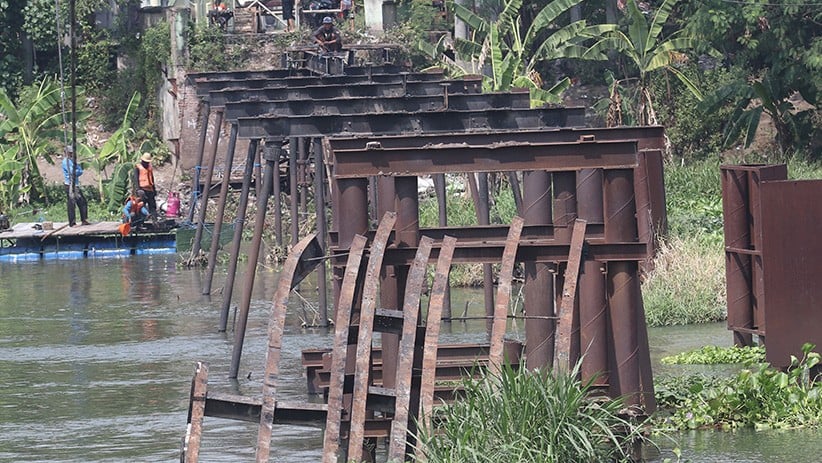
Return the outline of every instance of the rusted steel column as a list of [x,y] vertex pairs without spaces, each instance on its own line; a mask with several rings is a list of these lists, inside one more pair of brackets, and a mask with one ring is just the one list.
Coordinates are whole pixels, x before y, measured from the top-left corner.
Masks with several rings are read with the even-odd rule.
[[[323,147],[320,139],[314,139],[314,159],[315,173],[314,184],[315,194],[316,224],[318,236],[318,240],[323,251],[327,250],[327,234],[326,211],[324,171],[323,152]],[[328,326],[327,278],[326,264],[324,261],[318,268],[317,275],[318,301],[318,305],[320,320],[320,327]]]
[[[561,370],[570,371],[577,360],[573,353],[579,354],[579,348],[574,353],[574,341],[578,340],[578,307],[576,303],[577,285],[587,223],[583,220],[576,220],[574,226],[571,238],[570,252],[563,276],[563,284],[561,294],[558,294],[559,308],[557,312],[558,320],[556,340],[554,367]],[[577,332],[573,332],[576,327]]]
[[[434,184],[438,202],[438,214],[439,218],[438,223],[440,227],[445,227],[448,225],[447,214],[447,194],[446,183],[444,174],[435,174],[433,176]],[[441,309],[442,318],[449,321],[452,316],[451,309],[450,278],[448,283],[446,283],[444,297]]]
[[576,173],[572,171],[570,172],[557,172],[553,173],[553,209],[554,238],[562,242],[571,242],[572,228],[577,215],[576,182]]
[[[581,371],[583,382],[597,376],[595,385],[608,385],[607,296],[605,274],[605,264],[594,260],[586,259],[583,263],[579,281],[580,341],[581,352],[584,356]],[[585,220],[590,224],[604,224],[603,205],[603,169],[585,169],[577,172],[577,208],[579,218]]]
[[[379,287],[380,297],[380,307],[385,309],[398,310],[402,307],[401,290],[398,280],[399,276],[404,274],[400,266],[384,265],[380,271],[380,283]],[[379,216],[383,216],[388,212],[396,212],[398,203],[395,177],[387,176],[377,177],[378,199],[377,207]],[[383,345],[388,345],[389,355],[396,357],[398,346],[398,335],[387,333],[382,333]],[[384,366],[383,378],[390,377],[385,371]],[[395,227],[399,227],[397,219]],[[395,234],[395,244],[397,239]],[[388,362],[383,361],[384,365]]]
[[[397,200],[397,220],[395,226],[395,238],[397,247],[417,247],[420,238],[419,233],[419,204],[417,188],[417,177],[395,177],[395,188]],[[383,386],[387,388],[394,388],[395,384],[399,352],[399,337],[392,333],[382,333],[381,337],[383,361]],[[403,306],[404,302],[403,296],[407,282],[409,266],[396,266],[395,269],[397,293],[396,297],[398,309]]]
[[362,235],[366,233],[368,229],[367,178],[347,178],[337,180],[337,186],[339,193],[339,207],[342,213],[337,215],[338,222],[336,226],[338,230],[338,249],[342,252],[348,250],[355,236],[359,234]]
[[297,167],[297,151],[299,142],[297,138],[291,138],[289,144],[289,161],[288,165],[289,169],[289,196],[291,231],[291,245],[294,246],[299,240],[299,223],[298,200]]
[[199,458],[199,453],[201,441],[206,398],[207,394],[208,366],[205,362],[198,362],[192,382],[190,397],[187,432],[184,440],[182,453],[184,458],[184,463],[197,463]]
[[[543,263],[525,262],[524,307],[527,318],[525,322],[526,342],[526,365],[529,370],[551,366],[554,356],[554,341],[555,321],[550,317],[554,317],[554,281],[552,271],[553,265]],[[524,225],[550,225],[552,212],[551,203],[550,175],[544,171],[523,172],[524,195],[523,200]]]
[[268,194],[271,190],[273,172],[275,168],[275,161],[279,156],[278,152],[273,153],[269,150],[265,150],[265,163],[264,182],[261,195],[257,197],[255,223],[252,240],[248,252],[248,264],[243,292],[235,329],[234,345],[229,373],[229,378],[236,378],[238,372],[251,301],[254,283],[261,245],[266,213],[268,202]]
[[304,138],[299,138],[297,147],[298,151],[298,177],[300,184],[300,192],[299,197],[300,205],[299,209],[302,217],[307,215],[308,180],[307,170],[308,158],[308,151],[310,143],[310,139],[302,137]]
[[211,293],[212,282],[215,269],[222,225],[228,193],[237,137],[238,128],[236,123],[232,123],[231,128],[229,142],[224,163],[225,172],[221,183],[218,204],[209,252],[207,273],[205,282],[202,290],[202,294],[206,295]]
[[262,152],[257,152],[254,164],[254,169],[255,187],[256,197],[260,197],[262,195],[263,187],[265,180],[262,176],[263,175],[261,170],[262,164]]
[[193,222],[194,215],[198,198],[200,176],[200,172],[202,165],[208,129],[208,123],[210,115],[210,103],[208,99],[203,99],[200,111],[200,120],[202,125],[198,142],[197,155],[197,159],[194,168],[194,174],[192,179],[190,203],[187,221],[190,223]]
[[[281,187],[280,164],[280,159],[279,155],[282,151],[282,146],[275,147],[278,157],[275,161],[272,177],[272,189],[271,194],[273,198],[274,223],[275,241],[278,247],[282,247],[283,243],[282,228],[282,196]],[[272,143],[282,144],[281,140],[272,141]]]
[[[609,262],[608,269],[608,290],[612,336],[614,344],[614,353],[615,367],[611,372],[611,392],[613,396],[624,396],[628,406],[640,405],[640,349],[638,333],[639,325],[638,314],[641,301],[638,273],[638,263],[631,261]],[[604,202],[605,222],[605,239],[607,243],[633,242],[637,241],[637,231],[633,187],[633,171],[625,168],[605,171],[605,198]]]
[[493,373],[501,373],[501,366],[504,361],[504,337],[507,325],[507,317],[516,255],[524,222],[520,216],[514,216],[506,240],[502,258],[499,280],[498,293],[493,317],[489,351],[489,360],[488,369]]
[[203,192],[200,199],[200,206],[194,240],[191,251],[190,258],[190,263],[199,255],[204,224],[207,210],[208,198],[215,166],[217,153],[224,112],[222,108],[216,109],[215,122],[215,128],[214,141],[212,145],[209,163],[205,177],[205,182],[203,188]]
[[243,174],[243,181],[238,205],[237,216],[234,222],[234,231],[231,254],[229,258],[227,273],[223,291],[223,304],[221,309],[221,313],[219,329],[220,332],[225,332],[227,328],[227,324],[240,250],[242,239],[243,228],[246,216],[254,161],[259,143],[259,139],[252,139],[249,143]]
[[516,209],[518,215],[522,216],[523,212],[523,204],[522,192],[520,184],[518,177],[517,172],[508,172],[507,174],[512,191]]
[[726,248],[725,256],[727,312],[727,328],[733,332],[734,341],[737,346],[753,346],[753,338],[750,332],[736,331],[734,328],[753,329],[754,325],[753,315],[752,292],[751,255],[729,251],[728,248],[743,250],[750,250],[751,243],[748,207],[748,172],[722,166],[721,171],[722,176],[724,239]]
[[[487,327],[490,333],[492,325],[492,318],[494,314],[495,307],[494,298],[494,287],[493,268],[490,263],[483,263],[483,283],[485,306],[485,311],[487,318]],[[477,173],[477,179],[478,201],[478,215],[479,225],[490,225],[489,186],[487,173]]]

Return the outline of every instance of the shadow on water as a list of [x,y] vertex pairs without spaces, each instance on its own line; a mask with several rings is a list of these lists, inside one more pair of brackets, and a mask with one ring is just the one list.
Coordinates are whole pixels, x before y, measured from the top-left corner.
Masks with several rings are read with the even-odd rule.
[[[195,362],[206,361],[210,364],[209,389],[252,396],[260,394],[268,314],[276,280],[275,272],[264,272],[257,277],[238,380],[227,379],[233,343],[232,314],[228,333],[217,333],[224,269],[217,270],[214,296],[201,296],[203,269],[178,269],[175,256],[139,256],[120,259],[0,263],[0,462],[42,461],[59,462],[142,462],[177,461],[185,429],[190,383]],[[815,462],[820,451],[815,432],[738,432],[734,434],[698,432],[682,436],[682,449],[688,462]],[[332,336],[326,329],[303,328],[300,321],[308,313],[297,299],[293,297],[283,343],[279,396],[284,399],[306,400],[306,386],[300,359],[301,349],[329,346]],[[200,460],[214,462],[252,461],[256,437],[256,425],[206,417]],[[720,324],[701,327],[654,329],[650,334],[654,359],[705,344],[729,345],[730,337]],[[276,426],[271,460],[301,463],[319,461],[322,437],[320,428]],[[483,319],[444,324],[441,342],[485,342]],[[468,307],[467,315],[476,316],[483,310],[482,290],[454,290],[455,316]],[[309,302],[317,299],[307,290],[302,294]],[[521,321],[512,336],[521,336]],[[242,270],[236,288],[242,288]],[[656,362],[654,370],[664,371]],[[235,290],[235,302],[241,293]]]

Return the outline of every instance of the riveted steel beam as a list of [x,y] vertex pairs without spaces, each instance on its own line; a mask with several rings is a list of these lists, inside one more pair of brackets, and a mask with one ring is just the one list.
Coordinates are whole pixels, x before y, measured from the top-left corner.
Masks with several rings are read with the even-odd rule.
[[230,121],[240,117],[275,116],[281,117],[300,116],[350,115],[389,112],[400,112],[413,113],[427,111],[460,110],[464,111],[497,108],[510,108],[527,109],[530,105],[530,97],[526,91],[500,93],[447,94],[443,92],[439,95],[427,96],[369,97],[349,97],[325,99],[315,99],[303,97],[294,100],[225,102],[226,117]]
[[332,150],[350,150],[361,149],[378,143],[382,148],[401,148],[434,146],[440,144],[449,144],[464,143],[470,145],[488,145],[500,142],[502,136],[508,142],[549,143],[572,142],[584,140],[593,141],[637,140],[639,150],[660,149],[664,147],[664,126],[645,126],[643,127],[593,128],[579,127],[545,127],[512,131],[478,131],[469,133],[396,135],[367,134],[348,137],[336,137],[329,140]]
[[416,132],[452,132],[531,128],[551,126],[584,126],[584,107],[570,108],[510,109],[491,109],[476,111],[445,111],[410,113],[382,113],[324,116],[295,116],[286,118],[270,116],[251,118],[238,118],[240,138],[308,136],[324,136],[334,134],[378,133],[393,134]]
[[637,164],[637,145],[635,141],[607,141],[539,144],[533,143],[506,142],[487,145],[440,145],[418,148],[392,148],[386,149],[334,150],[336,179],[379,175],[408,176],[445,173],[489,172],[527,170],[568,171],[598,167],[607,169],[632,167]]

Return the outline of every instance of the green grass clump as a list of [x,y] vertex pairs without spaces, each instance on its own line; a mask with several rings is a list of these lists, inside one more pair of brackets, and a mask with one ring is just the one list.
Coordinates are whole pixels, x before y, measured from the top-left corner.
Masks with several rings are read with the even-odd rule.
[[755,363],[765,362],[765,348],[762,346],[739,346],[723,347],[708,345],[695,350],[681,353],[676,355],[664,357],[659,361],[664,364],[701,364],[705,365],[724,364]]
[[662,243],[658,254],[654,261],[655,265],[654,269],[645,279],[642,290],[647,321],[650,326],[663,326],[714,322],[726,319],[724,258],[722,246],[696,236],[686,238],[676,237]]
[[590,384],[578,381],[578,368],[566,373],[519,370],[506,365],[499,375],[490,375],[478,380],[467,379],[464,383],[465,399],[439,408],[433,421],[438,424],[436,431],[430,436],[423,432],[418,441],[423,445],[425,460],[432,463],[464,462],[600,462],[629,460],[631,444],[642,437],[640,424],[622,418],[619,413],[624,407],[623,401],[592,396]]

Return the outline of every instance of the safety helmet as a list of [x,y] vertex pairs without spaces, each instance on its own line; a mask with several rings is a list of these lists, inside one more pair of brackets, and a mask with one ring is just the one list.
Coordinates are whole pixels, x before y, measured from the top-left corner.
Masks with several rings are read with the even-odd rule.
[[327,16],[323,18],[322,23],[325,24],[329,24],[333,23],[333,19],[331,17]]

